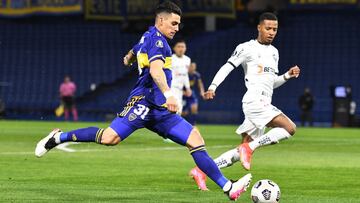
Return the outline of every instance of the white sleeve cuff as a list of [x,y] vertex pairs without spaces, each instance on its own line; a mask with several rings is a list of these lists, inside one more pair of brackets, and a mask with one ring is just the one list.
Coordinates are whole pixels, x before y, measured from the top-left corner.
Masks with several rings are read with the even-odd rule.
[[168,98],[175,95],[173,93],[171,90],[168,90],[163,93],[165,98],[167,99]]

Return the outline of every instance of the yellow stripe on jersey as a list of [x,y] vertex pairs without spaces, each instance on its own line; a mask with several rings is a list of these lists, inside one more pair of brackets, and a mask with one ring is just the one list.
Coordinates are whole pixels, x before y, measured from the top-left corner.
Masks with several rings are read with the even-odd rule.
[[137,59],[139,67],[142,68],[149,67],[149,62],[148,55],[145,53],[140,53],[137,55]]
[[121,113],[118,113],[118,116],[121,117],[125,117],[127,114],[135,104],[137,102],[144,98],[146,96],[142,96],[142,95],[140,96],[133,96],[130,100],[126,105]]
[[164,68],[171,69],[172,65],[172,57],[166,57],[165,60]]
[[[145,53],[139,53],[137,56],[137,58],[138,64],[140,68],[148,68],[150,66],[150,62],[148,61],[150,61],[147,54]],[[166,57],[165,59],[165,63],[163,68],[167,69],[171,69],[172,59],[171,57]],[[151,58],[151,59],[155,57],[161,56],[163,55],[156,55]]]

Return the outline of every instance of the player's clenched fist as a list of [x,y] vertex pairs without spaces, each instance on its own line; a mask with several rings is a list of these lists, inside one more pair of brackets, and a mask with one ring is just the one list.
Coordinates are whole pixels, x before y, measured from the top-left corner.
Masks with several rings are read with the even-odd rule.
[[123,62],[125,66],[129,66],[130,65],[130,61],[129,58],[131,58],[127,55],[123,58]]
[[210,100],[214,98],[215,96],[215,92],[213,90],[209,90],[205,92],[204,95],[204,99],[206,100]]
[[294,78],[292,77],[298,78],[300,74],[300,69],[297,65],[292,67],[288,70],[288,76],[289,74],[290,78]]
[[131,66],[134,61],[136,60],[135,55],[133,51],[134,50],[130,50],[123,58],[123,62],[125,66]]
[[171,112],[176,113],[178,111],[178,107],[176,98],[173,96],[171,96],[166,99],[166,103],[167,109]]

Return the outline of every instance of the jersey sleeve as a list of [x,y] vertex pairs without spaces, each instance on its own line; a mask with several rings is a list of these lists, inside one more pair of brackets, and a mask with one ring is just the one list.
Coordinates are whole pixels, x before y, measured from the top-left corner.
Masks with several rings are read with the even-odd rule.
[[162,39],[159,37],[156,38],[155,37],[151,43],[149,43],[149,45],[148,58],[150,63],[153,61],[160,59],[161,60],[165,63],[166,54],[166,50],[165,46],[167,42],[164,42],[164,39]]
[[247,56],[247,50],[244,48],[246,48],[244,44],[239,44],[241,45],[238,45],[227,62],[231,64],[235,68],[239,66],[240,64],[244,62]]
[[138,43],[136,43],[132,48],[134,56],[135,55],[136,55],[140,48],[140,44]]

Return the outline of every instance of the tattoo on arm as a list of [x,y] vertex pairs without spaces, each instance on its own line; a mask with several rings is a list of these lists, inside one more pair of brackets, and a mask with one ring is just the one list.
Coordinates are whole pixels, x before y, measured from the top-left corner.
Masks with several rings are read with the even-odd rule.
[[166,82],[166,78],[164,73],[162,73],[159,71],[158,73],[153,75],[153,79],[156,84],[162,92],[164,92],[169,89],[169,88]]
[[170,89],[167,83],[167,81],[165,73],[163,69],[162,68],[164,64],[164,62],[160,60],[156,60],[156,61],[151,62],[150,67],[150,74],[153,79],[155,83],[161,91],[161,92],[165,93],[164,92]]

